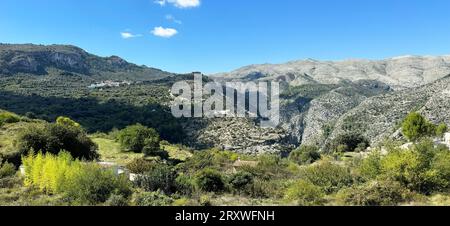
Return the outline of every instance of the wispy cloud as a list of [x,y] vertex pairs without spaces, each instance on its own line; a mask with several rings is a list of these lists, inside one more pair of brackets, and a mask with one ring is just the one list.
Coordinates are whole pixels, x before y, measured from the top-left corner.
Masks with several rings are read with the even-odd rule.
[[166,28],[159,26],[161,27],[155,27],[151,32],[153,35],[164,38],[170,38],[178,34],[178,31],[176,29],[170,28]]
[[155,0],[154,2],[157,4],[161,5],[159,6],[164,6],[168,3],[173,5],[178,8],[192,8],[199,7],[201,4],[201,0]]
[[134,34],[130,32],[122,32],[120,33],[122,38],[124,39],[128,39],[140,37],[143,35],[139,34]]
[[166,15],[165,18],[169,21],[173,22],[177,24],[182,24],[182,22],[183,21],[179,20],[172,15],[170,14]]
[[160,5],[161,6],[165,6],[166,2],[166,0],[158,0],[154,1],[154,3]]

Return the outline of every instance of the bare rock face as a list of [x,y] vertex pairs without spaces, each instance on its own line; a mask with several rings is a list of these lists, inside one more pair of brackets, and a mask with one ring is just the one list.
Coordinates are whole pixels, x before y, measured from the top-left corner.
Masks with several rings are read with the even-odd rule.
[[89,71],[89,67],[87,61],[86,63],[85,54],[81,53],[69,53],[51,52],[53,53],[49,53],[48,59],[50,59],[49,65],[53,65],[57,68],[65,69],[70,71],[74,71],[84,73],[82,72],[86,73]]
[[188,131],[187,137],[193,142],[189,145],[202,149],[214,147],[225,150],[234,151],[247,154],[278,153],[287,150],[283,140],[285,136],[281,130],[277,129],[265,129],[261,128],[252,121],[245,118],[217,118],[219,119],[201,120],[201,119],[189,121],[185,126],[185,130]]
[[70,46],[55,46],[57,45],[49,46],[25,45],[0,45],[0,64],[2,65],[3,71],[6,74],[24,73],[40,75],[47,74],[46,69],[51,67],[70,72],[88,74],[89,72],[88,54],[84,51],[76,47]]
[[41,71],[41,67],[42,67],[34,58],[27,56],[14,56],[9,63],[9,65],[5,67],[7,71],[14,70],[21,72],[39,73]]
[[107,57],[107,62],[112,65],[118,67],[125,67],[128,63],[128,62],[121,58],[117,56],[112,56],[108,58]]

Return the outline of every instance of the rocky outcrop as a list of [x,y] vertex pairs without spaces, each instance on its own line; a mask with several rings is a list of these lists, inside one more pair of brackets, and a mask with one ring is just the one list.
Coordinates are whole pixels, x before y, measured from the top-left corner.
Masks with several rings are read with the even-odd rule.
[[191,141],[190,145],[200,149],[215,147],[220,149],[234,151],[249,154],[274,153],[279,153],[287,150],[288,146],[284,141],[285,133],[279,129],[263,129],[256,125],[255,122],[245,118],[217,118],[219,119],[201,120],[203,119],[191,120],[184,127],[187,132],[187,137],[189,137]]

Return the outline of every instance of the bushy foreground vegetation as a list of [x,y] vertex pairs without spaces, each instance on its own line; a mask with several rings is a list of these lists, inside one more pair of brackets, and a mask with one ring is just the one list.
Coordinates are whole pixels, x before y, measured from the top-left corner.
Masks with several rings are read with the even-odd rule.
[[95,163],[88,163],[73,159],[71,155],[67,152],[60,152],[57,156],[49,153],[45,154],[40,153],[36,154],[30,154],[23,158],[23,165],[25,169],[25,175],[24,184],[28,187],[34,187],[47,194],[62,194],[65,199],[70,203],[85,205],[94,205],[100,203],[106,202],[111,196],[115,195],[125,197],[130,196],[131,192],[128,179],[124,177],[114,175],[112,171],[103,169]]
[[[436,203],[436,197],[446,197],[450,192],[450,152],[447,146],[436,144],[431,138],[441,139],[437,128],[442,126],[433,127],[435,132],[431,133],[429,129],[423,130],[420,123],[430,124],[425,120],[412,120],[412,125],[407,125],[410,120],[406,119],[402,129],[413,128],[418,139],[406,148],[393,141],[386,141],[382,146],[373,148],[369,153],[366,149],[369,144],[363,137],[351,134],[345,134],[336,138],[330,145],[337,149],[323,150],[315,146],[302,146],[295,150],[286,158],[276,155],[247,156],[217,149],[198,151],[191,151],[187,154],[179,155],[180,151],[186,148],[173,146],[166,141],[161,141],[156,131],[139,124],[106,134],[96,134],[94,141],[102,141],[101,148],[116,149],[114,155],[124,155],[120,162],[129,171],[119,175],[113,168],[102,166],[95,161],[104,158],[98,154],[91,158],[87,155],[80,155],[79,149],[70,146],[80,147],[79,141],[86,141],[89,153],[97,153],[106,154],[104,150],[97,151],[98,147],[84,131],[78,123],[68,118],[60,117],[56,123],[30,123],[32,129],[24,130],[19,137],[19,147],[29,147],[29,151],[23,153],[22,160],[24,176],[17,172],[17,167],[4,160],[0,160],[0,205],[89,205],[134,206],[239,205],[299,205],[306,206],[329,205],[350,205],[377,206],[381,205],[446,204],[450,203]],[[345,156],[346,152],[354,152],[352,159]],[[447,128],[438,130],[444,133]]]

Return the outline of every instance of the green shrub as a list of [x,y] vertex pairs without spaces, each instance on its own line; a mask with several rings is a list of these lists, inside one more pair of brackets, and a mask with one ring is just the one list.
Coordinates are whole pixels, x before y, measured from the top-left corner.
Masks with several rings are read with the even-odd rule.
[[381,169],[384,174],[393,180],[398,182],[409,189],[424,194],[429,194],[435,191],[438,191],[448,186],[448,181],[444,178],[442,176],[438,169],[433,169],[432,167],[435,156],[434,144],[428,142],[424,142],[414,146],[414,148],[407,150],[393,150],[381,160]]
[[140,124],[135,125],[126,127],[125,129],[121,130],[118,135],[118,139],[123,148],[129,151],[140,153],[144,152],[144,147],[146,153],[152,153],[156,151],[160,150],[160,138],[158,133],[154,129],[146,127]]
[[195,182],[193,178],[189,176],[182,173],[178,175],[175,181],[176,185],[176,190],[179,194],[186,195],[190,195],[194,192],[195,188]]
[[400,203],[410,201],[412,198],[412,193],[407,189],[403,187],[400,183],[393,181],[372,181],[360,186],[353,187],[348,189],[342,190],[339,195],[345,204],[349,205],[362,206],[392,206],[400,204]]
[[164,146],[168,146],[171,145],[170,142],[167,141],[167,140],[163,140],[159,143]]
[[150,192],[138,193],[134,195],[133,200],[133,204],[137,206],[168,206],[172,205],[173,201],[173,199],[158,191],[156,192]]
[[201,190],[201,191],[210,192],[220,192],[224,190],[225,186],[225,184],[222,175],[219,171],[212,169],[205,169],[197,173],[195,177],[195,181],[197,188]]
[[349,133],[345,134],[342,134],[336,137],[328,146],[328,148],[334,152],[338,153],[349,152],[359,152],[364,151],[368,146],[369,148],[369,141],[363,136],[359,134],[353,133]]
[[16,169],[14,165],[6,162],[6,163],[1,164],[1,161],[0,164],[0,179],[8,177],[15,175],[16,171]]
[[440,137],[441,139],[444,135],[448,130],[448,128],[446,124],[444,123],[439,124],[436,128],[436,136]]
[[149,161],[143,158],[137,158],[135,159],[126,165],[126,167],[131,173],[138,174],[143,174],[151,170],[152,170],[155,165],[155,163],[151,161]]
[[262,155],[258,157],[258,164],[255,168],[251,169],[252,174],[253,173],[259,178],[266,180],[271,180],[276,179],[287,178],[290,174],[288,170],[289,165],[289,161],[286,159],[281,158],[281,156],[277,155]]
[[182,171],[187,172],[198,172],[198,171],[206,168],[210,168],[214,166],[214,155],[210,153],[212,152],[206,151],[198,151],[194,152],[192,157],[188,158],[183,164],[179,166]]
[[207,195],[202,195],[201,197],[200,195],[198,202],[200,206],[207,207],[212,206],[211,196]]
[[109,198],[105,203],[106,206],[114,206],[119,207],[128,206],[128,199],[121,195],[112,194]]
[[301,181],[298,181],[292,185],[286,190],[285,199],[289,201],[295,201],[297,205],[302,206],[316,206],[324,204],[324,197],[325,195],[322,189],[308,181],[303,180],[299,180]]
[[304,145],[306,146],[302,146],[298,149],[291,152],[289,158],[290,160],[295,162],[300,165],[309,164],[313,163],[320,159],[322,157],[321,156],[319,152],[319,148],[316,146],[308,146]]
[[16,123],[20,121],[21,120],[20,117],[12,113],[3,111],[4,112],[0,112],[0,126],[7,123]]
[[63,126],[75,127],[76,128],[81,128],[81,125],[78,123],[67,117],[63,117],[61,116],[57,118],[56,123],[57,124]]
[[170,157],[168,152],[164,150],[159,149],[150,147],[151,146],[145,146],[143,150],[143,152],[146,156],[153,157],[158,157],[163,160],[167,160]]
[[245,188],[253,183],[254,178],[253,174],[252,174],[248,172],[242,171],[232,175],[229,180],[229,183],[234,190],[239,192],[240,193]]
[[194,152],[192,157],[188,158],[184,164],[180,168],[185,172],[197,172],[200,170],[207,168],[213,168],[219,170],[223,170],[221,169],[231,165],[238,159],[238,154],[227,151],[223,151],[215,149],[206,151],[198,151]]
[[376,152],[371,153],[367,158],[363,159],[360,163],[356,168],[356,170],[363,179],[367,181],[373,179],[377,178],[381,173],[381,158],[382,158],[380,153],[376,151]]
[[80,159],[93,160],[98,159],[99,155],[97,152],[98,147],[87,135],[82,129],[77,127],[54,124],[47,124],[43,125],[31,125],[19,134],[19,139],[18,139],[21,152],[25,154],[30,150],[39,151],[46,153],[58,154],[62,150],[66,150],[74,157]]
[[402,124],[402,129],[403,135],[404,135],[411,141],[417,141],[418,139],[432,135],[434,135],[436,130],[436,126],[429,122],[420,114],[416,112],[411,112],[405,119]]
[[321,187],[325,192],[329,194],[337,191],[345,187],[352,185],[353,181],[353,178],[349,171],[349,169],[345,167],[337,165],[327,160],[325,160],[318,163],[319,164],[312,165],[306,168],[302,172],[302,178],[311,182],[315,185]]
[[[6,177],[0,178],[0,191],[4,188],[10,188],[8,189],[14,188],[15,190],[23,185],[23,182],[21,178],[17,176],[10,176]],[[1,204],[2,206],[2,202],[0,197],[0,206]],[[2,192],[0,192],[0,196],[2,195]],[[10,205],[8,202],[7,205]]]
[[130,196],[132,192],[131,191],[128,179],[124,176],[115,176],[112,171],[103,169],[96,165],[92,164],[82,166],[76,176],[70,177],[67,183],[71,185],[65,188],[64,194],[76,204],[80,204],[97,205],[95,204],[106,202],[111,195],[120,195],[124,197]]
[[450,153],[447,149],[446,151],[441,151],[437,153],[436,154],[432,163],[431,168],[437,171],[438,171],[441,176],[445,181],[450,182]]
[[135,185],[145,190],[150,192],[159,190],[167,194],[170,194],[174,192],[176,187],[175,178],[176,180],[176,174],[170,166],[163,164],[154,164],[151,170],[147,172],[143,175],[138,176],[134,182]]
[[285,195],[285,189],[287,189],[287,187],[291,185],[286,179],[270,180],[266,180],[258,178],[257,179],[256,177],[251,185],[247,187],[248,191],[246,191],[250,197],[260,199],[269,199],[267,198],[274,199],[282,199]]

